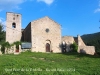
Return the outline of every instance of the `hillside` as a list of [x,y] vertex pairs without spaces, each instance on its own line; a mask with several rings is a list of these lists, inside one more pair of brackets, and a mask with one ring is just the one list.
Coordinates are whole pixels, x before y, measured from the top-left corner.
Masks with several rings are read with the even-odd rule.
[[91,46],[95,46],[97,52],[100,52],[100,32],[97,33],[89,34],[81,36],[85,44]]
[[1,55],[0,58],[0,75],[100,75],[100,65],[99,67],[100,61],[100,57],[98,56],[94,56],[82,54],[74,53],[59,54],[49,53],[39,53],[25,52],[23,53],[22,53],[18,55],[12,55],[14,54],[8,55]]

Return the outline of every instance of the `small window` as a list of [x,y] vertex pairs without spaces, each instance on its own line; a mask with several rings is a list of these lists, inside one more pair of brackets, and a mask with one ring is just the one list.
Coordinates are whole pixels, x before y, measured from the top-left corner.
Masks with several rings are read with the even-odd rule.
[[12,28],[16,28],[16,23],[12,23]]

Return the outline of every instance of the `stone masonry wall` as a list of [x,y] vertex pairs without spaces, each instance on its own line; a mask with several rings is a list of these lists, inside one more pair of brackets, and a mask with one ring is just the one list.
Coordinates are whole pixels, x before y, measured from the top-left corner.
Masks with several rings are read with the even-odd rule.
[[87,54],[94,55],[95,51],[95,47],[93,46],[79,46],[78,49],[78,53],[83,53]]
[[12,46],[9,48],[5,48],[5,54],[17,54],[21,53],[22,49],[21,51],[21,46],[19,44],[19,52],[16,52],[16,46],[14,46],[16,45]]
[[66,44],[73,44],[74,40],[75,39],[71,36],[63,36],[62,39],[62,41],[66,42]]
[[85,44],[79,35],[78,36],[78,46],[87,46]]
[[[9,41],[7,42],[12,43],[16,41],[20,41],[21,39],[21,14],[14,13],[10,12],[7,12],[6,25],[6,41]],[[15,28],[13,27],[13,23],[15,23]]]
[[[32,43],[32,52],[46,52],[46,43],[49,43],[50,45],[50,52],[51,50],[55,53],[61,52],[60,46],[61,40],[61,29],[60,25],[55,22],[49,18],[47,17],[43,17],[45,18],[42,18],[38,20],[31,22],[31,29],[32,27],[31,31],[31,35],[32,39],[31,37]],[[49,31],[46,31],[47,30]]]
[[63,36],[62,38],[62,42],[65,42],[67,46],[66,49],[67,52],[71,51],[70,46],[70,45],[74,43],[74,38],[71,36]]
[[95,47],[93,46],[86,46],[84,42],[83,41],[79,35],[78,37],[78,53],[83,53],[87,54],[94,55],[95,51]]

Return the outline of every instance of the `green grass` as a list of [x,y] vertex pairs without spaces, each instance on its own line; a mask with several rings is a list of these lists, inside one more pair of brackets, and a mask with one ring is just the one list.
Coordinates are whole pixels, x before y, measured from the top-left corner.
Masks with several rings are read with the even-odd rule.
[[100,75],[100,58],[99,56],[83,55],[85,54],[71,53],[62,54],[46,53],[35,53],[29,52],[25,52],[23,53],[22,53],[18,55],[12,55],[14,54],[8,55],[1,55],[0,58],[0,75]]

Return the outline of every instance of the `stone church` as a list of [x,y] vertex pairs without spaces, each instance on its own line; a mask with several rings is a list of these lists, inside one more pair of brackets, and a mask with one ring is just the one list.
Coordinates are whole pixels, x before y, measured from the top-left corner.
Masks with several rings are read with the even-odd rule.
[[29,42],[33,43],[32,44],[32,52],[35,52],[33,51],[38,52],[52,52],[50,51],[57,52],[61,52],[59,45],[60,45],[61,41],[61,29],[60,25],[55,22],[49,18],[47,17],[43,17],[45,18],[41,18],[41,19],[30,22],[24,30],[24,41]]
[[[66,43],[66,46],[64,46],[66,52],[68,52],[72,49],[70,49],[70,45],[74,43],[75,41],[74,37],[70,36],[63,36],[62,38],[61,33],[61,27],[58,23],[46,16],[37,20],[29,22],[29,23],[26,28],[22,30],[21,27],[21,14],[11,12],[7,12],[6,25],[6,41],[9,41],[7,42],[12,43],[16,41],[22,41],[31,43],[31,51],[34,52],[46,52],[61,53],[63,48],[62,47],[61,45],[65,45]],[[93,55],[95,51],[95,50],[94,46],[88,47],[85,45],[80,36],[78,36],[77,39],[78,49],[79,47],[78,51],[80,54],[81,50],[82,50],[86,52],[87,52],[87,49],[90,51],[86,54],[91,54]]]

